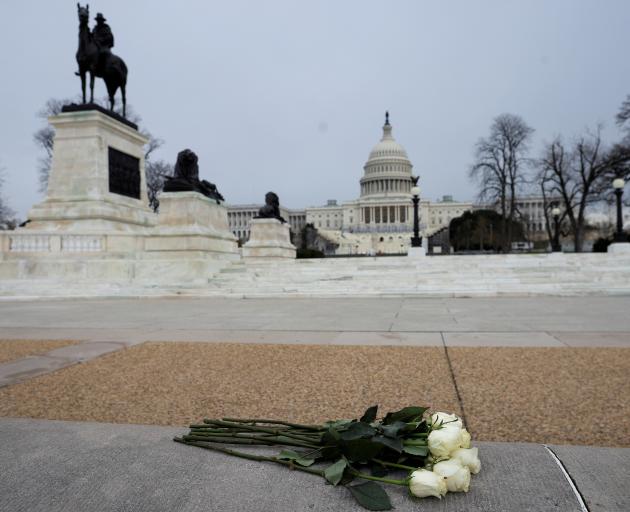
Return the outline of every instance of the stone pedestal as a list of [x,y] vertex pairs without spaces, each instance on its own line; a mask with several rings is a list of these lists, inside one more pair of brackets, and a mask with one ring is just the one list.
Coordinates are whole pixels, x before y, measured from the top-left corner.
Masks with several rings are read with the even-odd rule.
[[206,253],[214,253],[238,256],[238,246],[236,238],[229,230],[227,210],[223,205],[197,192],[171,192],[161,194],[159,198],[160,204],[159,225],[145,238],[145,251],[200,251]]
[[630,254],[630,243],[626,242],[626,243],[621,242],[623,243],[613,243],[608,246],[607,252],[611,254]]
[[81,290],[96,286],[130,289],[137,286],[208,286],[209,279],[232,261],[240,258],[236,238],[229,231],[226,207],[196,192],[169,193],[161,195],[161,212],[158,217],[148,206],[143,147],[147,140],[133,127],[98,110],[82,110],[62,113],[49,119],[55,130],[53,161],[46,200],[32,208],[27,226],[14,231],[0,233],[0,281],[24,283],[24,289],[43,287],[62,290]]
[[133,128],[97,110],[70,112],[50,117],[49,121],[55,130],[53,158],[46,199],[32,208],[28,215],[30,222],[24,230],[29,232],[116,233],[141,233],[156,223],[156,216],[148,206],[143,147],[148,140]]
[[290,229],[288,223],[282,223],[276,219],[252,219],[250,226],[250,239],[242,248],[243,258],[250,258],[279,259],[294,259],[296,256],[296,248],[290,243]]
[[408,254],[407,252],[408,257],[415,258],[424,258],[426,255],[426,251],[424,246],[419,246],[421,247],[409,247]]

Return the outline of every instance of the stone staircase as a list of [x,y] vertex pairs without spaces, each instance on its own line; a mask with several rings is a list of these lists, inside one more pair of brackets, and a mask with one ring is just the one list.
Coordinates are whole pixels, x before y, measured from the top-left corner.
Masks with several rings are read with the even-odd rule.
[[229,297],[301,296],[305,297],[374,296],[499,296],[558,295],[601,295],[630,294],[630,256],[615,256],[604,254],[550,254],[530,255],[439,256],[416,259],[404,257],[314,259],[270,262],[235,262],[226,267],[210,280],[202,294]]
[[421,258],[397,257],[341,258],[269,261],[253,260],[223,261],[213,267],[203,266],[189,269],[188,279],[164,281],[161,270],[169,269],[158,265],[153,272],[142,276],[132,273],[127,279],[114,280],[103,275],[89,276],[77,273],[73,279],[61,279],[52,271],[31,278],[7,279],[0,275],[0,300],[70,297],[165,297],[182,296],[195,297],[214,296],[230,298],[289,297],[458,297],[527,296],[547,295],[566,296],[605,295],[630,295],[630,254],[523,254],[503,255],[431,256]]

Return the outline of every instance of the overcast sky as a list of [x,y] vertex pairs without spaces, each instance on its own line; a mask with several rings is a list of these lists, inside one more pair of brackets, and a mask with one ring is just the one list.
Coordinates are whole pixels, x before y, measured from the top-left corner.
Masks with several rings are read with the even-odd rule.
[[[266,191],[276,190],[285,206],[295,208],[322,204],[328,199],[349,200],[358,197],[363,166],[373,145],[380,139],[385,109],[390,110],[394,136],[407,150],[426,198],[434,199],[448,193],[463,201],[475,198],[475,188],[466,178],[476,140],[487,133],[493,118],[504,111],[520,115],[535,129],[534,148],[559,133],[569,137],[602,121],[610,141],[619,136],[613,117],[630,88],[630,0],[581,0],[339,1],[238,1],[180,0],[176,2],[101,0],[90,3],[91,18],[102,11],[115,34],[115,51],[128,65],[128,101],[142,118],[142,126],[166,142],[155,157],[174,161],[178,151],[187,147],[199,154],[200,176],[217,184],[228,203],[262,202]],[[72,97],[80,91],[80,79],[74,76],[78,28],[76,0],[3,0],[0,6],[0,94],[0,165],[5,168],[4,196],[23,219],[31,205],[42,198],[37,192],[37,162],[41,154],[31,136],[43,123],[36,115],[48,98]],[[104,83],[97,81],[96,96],[105,96]]]

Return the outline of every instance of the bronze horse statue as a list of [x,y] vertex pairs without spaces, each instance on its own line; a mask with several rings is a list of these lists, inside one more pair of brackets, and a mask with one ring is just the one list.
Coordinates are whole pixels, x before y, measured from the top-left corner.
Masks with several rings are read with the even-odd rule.
[[76,57],[79,68],[78,74],[81,78],[83,103],[86,104],[86,73],[90,74],[90,103],[93,103],[94,93],[94,77],[103,78],[107,88],[111,110],[114,111],[115,97],[116,92],[120,87],[122,96],[123,118],[126,114],[126,93],[127,67],[123,60],[114,54],[107,48],[99,48],[89,27],[89,4],[82,8],[78,2],[79,32],[79,44]]

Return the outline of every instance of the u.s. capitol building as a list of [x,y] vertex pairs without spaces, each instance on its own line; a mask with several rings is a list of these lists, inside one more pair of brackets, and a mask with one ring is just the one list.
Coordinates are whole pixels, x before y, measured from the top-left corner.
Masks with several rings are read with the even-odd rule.
[[[339,204],[334,200],[329,200],[326,205],[298,210],[281,208],[282,214],[289,223],[292,230],[297,233],[307,224],[312,224],[318,231],[319,235],[336,247],[335,254],[376,254],[407,253],[413,228],[412,179],[413,166],[404,148],[394,138],[387,113],[382,137],[372,150],[363,168],[364,172],[360,180],[360,195],[358,199]],[[421,236],[427,237],[447,226],[452,219],[473,208],[471,202],[457,202],[445,195],[442,201],[434,202],[420,198],[419,216]],[[249,236],[249,221],[255,216],[259,205],[228,205],[230,228],[239,239],[246,240]]]

